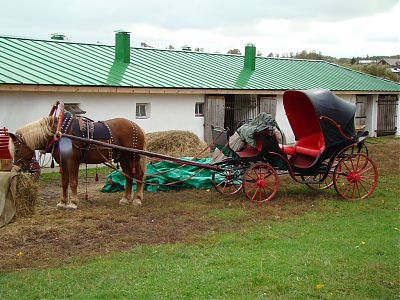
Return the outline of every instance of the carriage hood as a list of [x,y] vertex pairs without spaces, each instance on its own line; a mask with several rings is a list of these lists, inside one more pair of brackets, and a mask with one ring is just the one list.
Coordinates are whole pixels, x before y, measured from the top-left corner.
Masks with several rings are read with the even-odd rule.
[[[331,147],[348,140],[343,134],[352,139],[356,134],[355,129],[354,120],[356,109],[355,104],[344,100],[328,90],[318,89],[311,90],[302,90],[298,91],[294,90],[286,91],[283,96],[284,106],[291,126],[297,140],[305,135],[301,132],[305,124],[314,121],[310,120],[315,118],[314,123],[316,128],[318,122],[323,134],[326,147]],[[301,110],[305,111],[304,105],[307,106],[307,101],[309,108],[306,113],[299,115],[289,113],[298,110],[302,106]],[[332,122],[333,120],[340,128],[340,129]],[[298,119],[300,120],[293,120],[293,117]]]

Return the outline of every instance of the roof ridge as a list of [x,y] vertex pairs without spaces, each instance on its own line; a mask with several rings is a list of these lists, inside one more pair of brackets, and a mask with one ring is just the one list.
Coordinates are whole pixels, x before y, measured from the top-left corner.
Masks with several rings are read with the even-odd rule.
[[[19,36],[14,36],[10,35],[0,34],[0,38],[37,41],[53,43],[75,44],[82,45],[100,46],[115,47],[115,45],[111,45],[103,43],[96,43],[82,42],[66,40],[55,40],[50,38],[48,39],[42,38],[38,38]],[[149,47],[131,46],[130,49],[139,49],[149,51],[166,51],[182,53],[193,53],[198,54],[217,55],[233,57],[244,57],[244,54],[235,54],[214,52],[198,51],[191,51],[179,49],[173,49],[155,48]],[[260,56],[256,56],[256,58],[263,59],[289,60],[303,61],[320,62],[325,62],[324,60],[314,59],[308,59],[285,57],[274,57]]]
[[98,46],[110,46],[114,47],[114,45],[110,45],[103,43],[97,43],[81,42],[66,40],[57,40],[49,38],[49,39],[42,38],[38,38],[19,36],[14,36],[10,35],[0,34],[0,38],[14,39],[23,40],[28,40],[35,41],[60,43],[73,44],[91,45]]

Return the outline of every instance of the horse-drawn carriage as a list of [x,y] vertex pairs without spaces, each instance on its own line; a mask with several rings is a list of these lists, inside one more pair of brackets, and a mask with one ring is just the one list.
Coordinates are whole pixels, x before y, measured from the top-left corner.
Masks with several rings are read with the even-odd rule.
[[338,97],[328,90],[316,90],[298,91],[293,90],[283,93],[283,103],[286,114],[296,140],[293,145],[279,144],[274,128],[255,133],[256,147],[247,146],[241,151],[234,151],[229,147],[227,130],[214,129],[213,133],[216,138],[216,145],[228,158],[218,164],[223,170],[224,180],[218,182],[214,180],[215,187],[220,193],[234,194],[243,189],[249,199],[257,203],[268,201],[274,197],[278,189],[278,174],[289,174],[296,181],[307,185],[312,188],[326,189],[333,185],[338,193],[346,199],[365,199],[374,191],[378,177],[377,169],[373,161],[368,156],[368,150],[364,143],[369,132],[355,130],[354,120],[355,114],[355,105]]
[[[56,160],[63,166],[63,199],[58,206],[62,208],[76,208],[77,200],[76,188],[79,163],[96,163],[109,162],[113,159],[120,160],[127,183],[124,196],[119,203],[125,204],[129,201],[133,176],[138,183],[135,199],[138,205],[143,197],[142,193],[145,167],[145,156],[172,161],[178,164],[195,166],[213,171],[213,183],[218,192],[225,194],[235,194],[242,190],[251,201],[261,203],[271,200],[278,191],[278,174],[289,174],[296,181],[312,187],[324,189],[333,185],[338,193],[346,199],[366,199],[374,190],[378,178],[377,169],[374,163],[368,156],[368,152],[364,142],[369,132],[356,132],[354,124],[355,105],[343,100],[326,90],[314,90],[300,91],[290,90],[283,94],[283,103],[289,123],[293,131],[296,142],[292,145],[279,144],[275,131],[280,130],[275,121],[263,130],[254,133],[255,147],[248,145],[240,151],[233,151],[229,145],[227,129],[213,129],[214,144],[227,158],[215,164],[202,164],[143,150],[144,134],[140,127],[133,122],[122,118],[103,121],[102,128],[108,128],[108,138],[103,136],[99,141],[92,130],[97,127],[86,119],[77,121],[64,111],[62,103],[57,102],[51,111],[50,116],[28,126],[29,130],[20,129],[15,135],[11,134],[15,148],[15,162],[27,170],[34,151],[40,149],[46,152],[51,152]],[[71,125],[75,122],[82,123],[87,130],[75,135]],[[72,191],[72,203],[69,202],[67,189],[70,182]],[[29,131],[29,136],[23,133]]]

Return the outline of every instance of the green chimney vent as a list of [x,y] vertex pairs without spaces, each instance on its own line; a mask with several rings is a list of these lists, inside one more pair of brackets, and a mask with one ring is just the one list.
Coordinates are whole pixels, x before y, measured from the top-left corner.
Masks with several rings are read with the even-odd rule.
[[250,43],[245,46],[245,57],[244,68],[250,70],[255,70],[256,52],[256,47],[254,44]]
[[121,30],[117,30],[119,31],[116,31],[115,40],[115,60],[120,62],[129,63],[130,61],[130,32],[125,31]]

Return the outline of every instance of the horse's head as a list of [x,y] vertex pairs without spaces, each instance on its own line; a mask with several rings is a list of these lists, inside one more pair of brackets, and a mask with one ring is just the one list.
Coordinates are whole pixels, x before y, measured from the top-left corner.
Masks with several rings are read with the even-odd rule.
[[34,150],[27,146],[27,145],[21,136],[18,134],[9,133],[10,138],[9,149],[14,161],[14,165],[16,165],[22,169],[22,171],[29,171],[31,162],[33,157],[35,153]]

